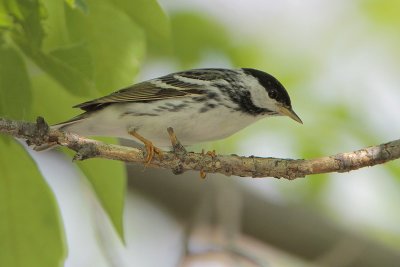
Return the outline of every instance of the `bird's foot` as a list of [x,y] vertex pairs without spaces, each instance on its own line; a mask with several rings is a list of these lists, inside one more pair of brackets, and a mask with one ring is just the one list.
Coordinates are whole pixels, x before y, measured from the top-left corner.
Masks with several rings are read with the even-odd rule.
[[215,150],[211,150],[213,151],[207,151],[206,155],[211,156],[213,158],[215,158],[217,155]]
[[201,154],[204,155],[210,156],[214,159],[217,155],[215,150],[204,152],[204,150],[203,148]]
[[172,127],[167,128],[167,129],[172,146],[174,154],[179,158],[181,158],[187,154],[187,150],[185,148],[180,142],[177,138],[175,133]]
[[207,173],[203,170],[201,168],[199,175],[200,173],[200,178],[203,179],[205,179],[207,177]]
[[154,146],[153,143],[139,134],[134,130],[129,130],[129,132],[128,133],[134,137],[139,140],[144,144],[146,151],[146,156],[145,160],[146,164],[149,164],[152,160],[153,159],[155,154],[159,155],[158,156],[160,161],[161,161],[163,157],[163,153],[162,150]]
[[146,142],[148,143],[144,143],[146,151],[146,158],[145,160],[146,164],[149,164],[152,160],[155,154],[157,154],[160,161],[163,159],[163,154],[162,150],[156,147],[151,143],[153,142]]
[[[206,155],[212,157],[213,160],[217,155],[215,150],[205,152],[203,148],[201,153],[202,155]],[[200,171],[200,178],[205,179],[207,175],[207,174],[202,168]]]

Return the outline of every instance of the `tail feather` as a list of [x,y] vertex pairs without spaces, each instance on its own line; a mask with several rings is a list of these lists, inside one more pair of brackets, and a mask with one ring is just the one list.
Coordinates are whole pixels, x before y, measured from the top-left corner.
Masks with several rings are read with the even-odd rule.
[[56,124],[52,125],[51,128],[61,130],[66,127],[70,125],[74,124],[87,118],[90,114],[90,112],[87,112],[83,113],[74,117],[69,120]]

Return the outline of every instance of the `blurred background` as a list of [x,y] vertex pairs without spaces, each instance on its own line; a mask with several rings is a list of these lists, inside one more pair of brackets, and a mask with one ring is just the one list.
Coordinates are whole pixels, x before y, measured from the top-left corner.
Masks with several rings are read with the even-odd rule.
[[[312,158],[350,151],[399,138],[400,86],[400,2],[393,0],[322,1],[318,0],[295,1],[161,0],[115,0],[19,1],[3,0],[0,19],[1,38],[0,65],[0,115],[32,121],[37,115],[44,116],[50,124],[59,122],[79,113],[69,107],[86,100],[106,94],[133,83],[184,69],[206,67],[250,67],[263,70],[277,77],[289,91],[294,109],[305,125],[296,124],[286,118],[274,118],[263,120],[226,139],[189,148],[194,151],[215,149],[218,154],[231,154],[291,158]],[[58,255],[67,255],[61,242],[66,241],[68,252],[64,266],[285,266],[398,266],[400,259],[400,165],[397,160],[384,165],[341,174],[317,175],[291,181],[268,178],[259,179],[228,177],[210,174],[203,180],[196,171],[177,176],[166,170],[158,170],[95,159],[79,163],[71,162],[71,154],[54,151],[40,153],[28,151],[48,184],[40,183],[40,173],[34,188],[40,187],[49,200],[44,203],[56,203],[40,210],[52,214],[54,231],[58,233]],[[25,183],[26,176],[15,171],[22,163],[14,160],[7,163],[12,172],[5,169],[0,175],[21,176],[21,184]],[[39,208],[28,199],[25,204],[14,204],[23,211]],[[26,196],[25,190],[17,193],[17,197]],[[9,150],[12,146],[9,141],[3,140]],[[103,139],[109,143],[117,140]]]

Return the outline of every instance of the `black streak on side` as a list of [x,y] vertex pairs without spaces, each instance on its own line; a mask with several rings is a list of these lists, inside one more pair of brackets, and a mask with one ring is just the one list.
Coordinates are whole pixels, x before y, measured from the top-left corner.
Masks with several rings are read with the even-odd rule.
[[188,105],[184,103],[180,104],[178,104],[166,103],[165,106],[167,106],[167,111],[172,112],[178,112],[187,107]]
[[133,112],[127,111],[129,112],[126,112],[120,115],[120,118],[127,116],[154,116],[152,117],[156,116],[160,116],[158,114],[146,113],[141,113]]
[[217,104],[212,103],[208,103],[204,105],[199,111],[200,113],[204,113],[208,111],[217,107]]
[[224,86],[219,86],[219,89],[229,96],[231,100],[239,106],[234,110],[238,111],[252,115],[261,115],[266,114],[273,113],[271,110],[255,106],[251,99],[251,97],[250,93],[248,89],[244,88],[242,84],[236,84],[233,86],[237,89],[233,90],[232,88],[228,88]]

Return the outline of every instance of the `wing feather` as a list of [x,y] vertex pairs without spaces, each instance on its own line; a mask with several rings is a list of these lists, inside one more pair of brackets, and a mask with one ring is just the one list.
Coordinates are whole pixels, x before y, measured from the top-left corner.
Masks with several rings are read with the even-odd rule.
[[212,69],[196,69],[188,71],[179,72],[133,85],[115,92],[109,95],[89,101],[73,106],[76,108],[80,108],[86,111],[94,111],[112,103],[137,102],[148,102],[165,99],[186,97],[187,96],[199,96],[207,94],[207,87],[214,82],[223,80],[226,76],[228,71],[232,71],[234,70]]
[[140,83],[123,89],[106,96],[76,105],[74,108],[80,108],[86,111],[89,111],[98,109],[112,103],[137,102],[147,102],[165,99],[173,98],[177,98],[194,95],[200,95],[204,94],[204,90],[200,86],[196,85],[180,87],[178,83],[170,86],[166,83],[164,87],[157,86],[156,80]]

